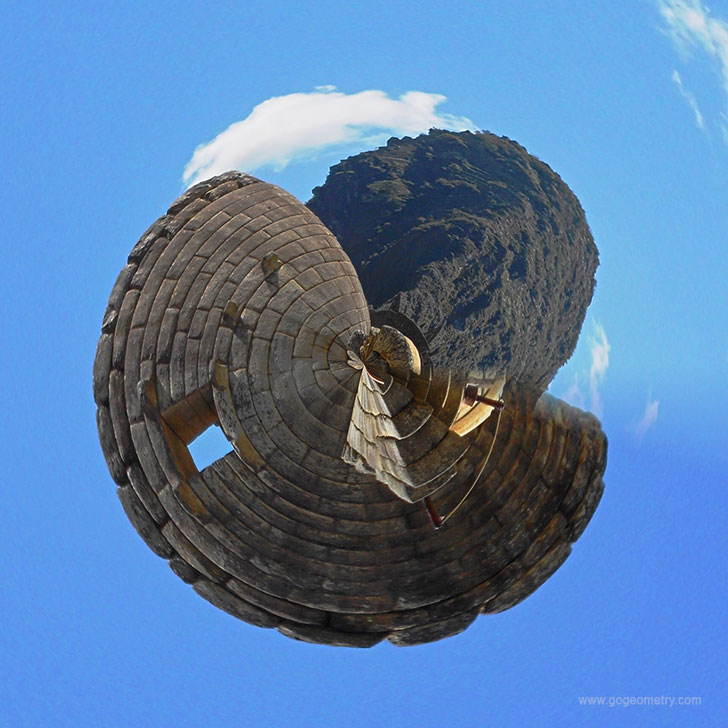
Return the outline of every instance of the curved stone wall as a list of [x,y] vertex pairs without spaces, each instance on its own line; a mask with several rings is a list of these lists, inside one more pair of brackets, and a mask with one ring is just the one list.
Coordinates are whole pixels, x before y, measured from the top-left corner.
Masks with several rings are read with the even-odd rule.
[[[239,618],[302,640],[349,646],[370,646],[386,638],[399,646],[426,642],[460,632],[480,613],[502,611],[526,597],[558,568],[590,519],[602,493],[607,441],[595,417],[547,396],[533,409],[525,395],[509,394],[499,425],[493,417],[468,436],[469,449],[455,478],[434,496],[441,512],[448,513],[461,498],[495,436],[492,456],[471,497],[441,531],[433,529],[422,506],[400,501],[372,477],[357,472],[340,458],[357,383],[357,372],[346,365],[346,350],[353,332],[370,328],[368,309],[355,270],[332,234],[299,202],[280,189],[243,174],[229,173],[192,187],[139,239],[113,288],[97,348],[93,382],[101,444],[124,509],[143,540],[204,598]],[[221,426],[233,446],[229,454],[199,472],[186,446],[209,426]],[[431,369],[423,373],[421,397],[437,411],[444,409],[448,393]]]

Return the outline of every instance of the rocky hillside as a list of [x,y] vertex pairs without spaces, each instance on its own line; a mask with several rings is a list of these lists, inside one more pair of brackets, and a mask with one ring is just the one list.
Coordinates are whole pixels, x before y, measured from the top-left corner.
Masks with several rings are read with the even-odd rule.
[[332,167],[324,185],[316,188],[308,205],[339,239],[358,271],[368,300],[376,308],[396,308],[414,320],[429,339],[434,361],[467,371],[506,370],[510,381],[542,392],[573,351],[594,289],[598,253],[578,199],[556,173],[514,141],[491,134],[434,130],[416,138],[390,139],[387,146],[351,157]]

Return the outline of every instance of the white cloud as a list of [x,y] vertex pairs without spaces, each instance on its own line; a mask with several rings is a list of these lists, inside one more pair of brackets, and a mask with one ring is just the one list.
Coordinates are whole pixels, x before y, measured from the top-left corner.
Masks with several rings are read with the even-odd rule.
[[436,108],[446,100],[446,96],[411,90],[394,100],[381,90],[367,90],[352,94],[336,91],[332,85],[318,86],[313,92],[289,94],[270,98],[257,105],[245,119],[235,122],[211,141],[199,146],[186,166],[183,175],[184,182],[190,185],[234,168],[248,172],[269,164],[279,171],[295,160],[314,158],[334,145],[359,143],[372,145],[383,142],[389,134],[417,134],[435,127],[459,131],[475,127],[469,119],[436,112]]
[[672,80],[676,85],[681,95],[693,111],[698,127],[703,130],[705,129],[705,121],[700,109],[696,98],[693,93],[692,93],[684,87],[682,80],[677,70],[674,70],[671,76]]
[[[665,21],[667,32],[680,52],[686,55],[695,50],[705,53],[714,64],[725,97],[724,101],[728,109],[728,22],[712,15],[708,7],[700,0],[657,0],[659,11]],[[723,113],[721,127],[723,135],[728,140],[727,116]],[[682,84],[678,82],[678,87],[681,88]]]
[[655,423],[657,421],[659,409],[659,400],[652,400],[650,393],[643,414],[635,429],[635,439],[638,444],[640,444],[646,433]]
[[580,378],[578,372],[574,376],[574,381],[570,387],[562,394],[562,399],[574,406],[584,409],[586,405],[586,402],[580,386]]
[[600,417],[603,415],[603,406],[599,390],[599,386],[603,379],[609,364],[609,353],[611,348],[607,339],[606,333],[603,326],[594,321],[595,336],[589,338],[591,358],[591,365],[589,375],[590,407],[593,413]]
[[[600,387],[609,364],[609,353],[611,349],[604,327],[597,322],[593,320],[593,335],[588,337],[586,343],[589,349],[590,365],[587,372],[585,362],[573,371],[573,380],[570,386],[561,394],[561,398],[570,404],[577,407],[590,410],[600,418],[603,414],[603,405],[600,392]],[[589,386],[586,394],[582,385]]]
[[[571,361],[569,376],[572,382],[566,389],[561,391],[560,397],[573,406],[592,411],[596,415],[601,418],[604,410],[600,389],[609,365],[609,355],[611,348],[604,327],[595,320],[591,319],[593,333],[585,339],[581,338],[575,355],[580,361],[578,365]],[[588,348],[589,355],[588,364],[585,355],[584,348]]]

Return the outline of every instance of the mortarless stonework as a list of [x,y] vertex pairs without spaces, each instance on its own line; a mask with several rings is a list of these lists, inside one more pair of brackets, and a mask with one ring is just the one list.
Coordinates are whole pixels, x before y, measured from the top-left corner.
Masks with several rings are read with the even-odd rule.
[[[510,390],[491,458],[472,496],[442,530],[434,531],[421,505],[404,503],[371,477],[357,472],[340,459],[356,387],[356,373],[344,363],[351,333],[369,327],[369,312],[356,272],[334,237],[308,209],[284,191],[244,174],[229,173],[192,187],[138,241],[112,290],[95,358],[93,382],[100,441],[123,507],[143,540],[204,598],[238,618],[305,641],[365,648],[386,639],[400,646],[436,640],[462,631],[481,613],[502,611],[525,598],[562,564],[594,512],[603,489],[607,441],[596,418],[546,395],[534,409],[528,398]],[[199,472],[186,445],[212,425],[221,425],[236,450]],[[493,441],[495,422],[492,418],[470,434],[465,464],[472,470]],[[425,373],[421,397],[444,417],[450,408],[447,386]],[[452,509],[468,486],[467,469],[435,495],[443,513]]]

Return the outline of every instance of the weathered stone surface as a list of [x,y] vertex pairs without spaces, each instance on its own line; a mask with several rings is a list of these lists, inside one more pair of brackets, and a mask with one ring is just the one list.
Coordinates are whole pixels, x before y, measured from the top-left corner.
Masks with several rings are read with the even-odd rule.
[[226,589],[204,579],[200,579],[194,583],[193,587],[197,593],[215,606],[238,618],[250,623],[256,626],[270,628],[278,626],[281,620],[269,612],[258,608],[233,595]]
[[122,460],[117,442],[114,434],[112,421],[107,407],[103,406],[97,410],[97,426],[99,438],[110,473],[113,479],[117,485],[126,485],[126,469]]
[[[591,517],[602,493],[607,443],[595,418],[548,396],[534,410],[538,381],[548,376],[556,359],[535,336],[529,362],[544,354],[543,367],[528,380],[537,388],[509,388],[500,422],[490,419],[462,439],[448,430],[462,403],[458,380],[432,366],[427,340],[410,320],[394,309],[375,314],[376,325],[390,324],[410,337],[425,355],[420,375],[406,373],[386,398],[396,417],[403,434],[417,438],[401,448],[414,473],[424,479],[442,466],[436,450],[455,463],[451,477],[430,481],[435,505],[443,515],[456,508],[484,465],[470,496],[441,530],[433,529],[424,507],[397,499],[386,486],[341,459],[360,374],[346,363],[353,334],[370,329],[370,314],[354,268],[334,237],[311,212],[283,191],[240,173],[230,173],[193,187],[143,235],[114,286],[97,349],[93,380],[100,440],[126,514],[147,544],[205,599],[234,616],[307,642],[366,648],[386,639],[398,645],[417,644],[462,632],[480,611],[501,611],[526,597],[560,566]],[[488,228],[482,239],[473,237],[480,221],[465,229],[459,212],[441,208],[456,256],[484,254],[500,266],[495,286],[532,280],[520,270],[513,235],[518,224],[548,232],[560,277],[572,259],[563,246],[587,252],[586,281],[569,307],[578,330],[589,287],[589,245],[577,209],[546,167],[527,160],[519,146],[475,137],[509,169],[505,177],[526,187],[508,197],[501,177],[491,184],[493,206]],[[207,426],[220,424],[235,451],[198,472],[187,445]],[[397,301],[411,313],[428,275],[419,270],[432,249],[417,251],[420,268],[403,266],[405,287]],[[458,302],[447,315],[441,344],[457,327],[451,311],[459,311],[472,280],[463,272]],[[389,156],[429,168],[407,139]],[[414,176],[407,188],[407,214],[428,199]],[[540,264],[534,236],[522,251],[528,266]],[[503,308],[518,336],[527,335],[513,321],[531,310]],[[445,136],[432,144],[462,146],[469,155],[473,140],[461,136],[462,145]],[[384,202],[399,186],[382,187],[384,218],[396,226]],[[468,353],[479,357],[486,339],[476,339]],[[393,282],[388,270],[378,275],[384,289]],[[506,253],[488,253],[496,238]],[[514,204],[510,214],[502,204],[507,197]],[[353,221],[337,220],[348,231]],[[490,461],[482,463],[494,440]]]
[[99,339],[96,350],[93,368],[93,389],[94,399],[98,407],[99,406],[107,405],[109,400],[109,377],[111,369],[111,363],[113,343],[113,336],[109,333],[104,333]]
[[149,515],[134,491],[130,486],[125,486],[118,489],[117,493],[126,514],[130,521],[147,545],[154,553],[163,558],[171,558],[175,552],[169,543],[163,537],[158,526]]
[[195,569],[183,559],[179,556],[175,555],[169,559],[169,565],[172,571],[183,581],[188,584],[193,584],[203,578],[202,574]]
[[563,563],[570,553],[571,544],[567,542],[560,542],[552,547],[537,563],[523,573],[515,584],[506,589],[485,604],[482,611],[486,613],[496,613],[512,607],[527,597],[549,578]]
[[478,610],[474,609],[462,614],[454,616],[444,620],[432,622],[420,627],[400,630],[396,630],[388,637],[393,644],[400,646],[414,645],[434,641],[455,635],[466,629],[478,617]]
[[326,644],[332,646],[357,647],[371,647],[384,640],[387,634],[374,632],[362,633],[350,633],[332,630],[321,627],[315,627],[287,622],[282,622],[277,629],[283,634],[297,640],[318,644]]

